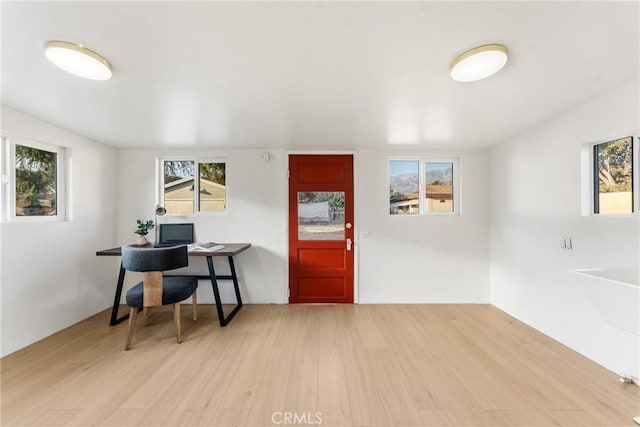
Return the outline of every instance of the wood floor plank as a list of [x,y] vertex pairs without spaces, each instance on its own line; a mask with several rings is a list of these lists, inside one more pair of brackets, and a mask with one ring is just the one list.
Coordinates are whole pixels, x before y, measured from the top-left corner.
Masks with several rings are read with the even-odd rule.
[[108,327],[108,310],[0,360],[2,426],[135,426],[276,426],[286,417],[300,425],[347,426],[632,426],[632,417],[640,414],[640,394],[638,386],[619,384],[616,375],[490,305],[440,305],[249,305],[244,307],[227,327],[221,329],[213,306],[200,305],[198,322],[192,322],[190,306],[182,309],[183,343],[176,344],[171,310],[160,307],[149,314],[149,326],[138,325],[131,351],[122,351],[126,324]]
[[319,374],[318,381],[318,399],[317,410],[323,425],[338,426],[351,426],[353,422],[348,393],[348,386],[343,355],[339,342],[341,337],[347,329],[343,327],[344,317],[338,314],[344,311],[342,306],[324,306],[319,310],[318,321],[321,326],[318,341],[319,352],[318,369]]
[[300,326],[297,331],[296,345],[292,348],[294,355],[289,369],[291,370],[284,406],[285,412],[313,413],[317,412],[318,394],[318,331],[317,319],[312,315],[318,310],[318,306],[312,306],[305,310],[298,309],[295,316],[291,320]]

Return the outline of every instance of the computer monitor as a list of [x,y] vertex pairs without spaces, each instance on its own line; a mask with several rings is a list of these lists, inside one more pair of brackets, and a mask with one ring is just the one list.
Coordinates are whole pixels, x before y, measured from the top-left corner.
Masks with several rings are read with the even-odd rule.
[[159,224],[159,238],[157,244],[164,246],[173,245],[194,243],[194,223],[167,223],[165,224]]

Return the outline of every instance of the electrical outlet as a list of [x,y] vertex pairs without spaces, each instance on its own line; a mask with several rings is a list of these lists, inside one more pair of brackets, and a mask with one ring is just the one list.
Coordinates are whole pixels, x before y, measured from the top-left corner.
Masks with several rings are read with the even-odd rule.
[[571,236],[563,236],[561,239],[561,249],[566,250],[572,251],[573,249],[572,239]]

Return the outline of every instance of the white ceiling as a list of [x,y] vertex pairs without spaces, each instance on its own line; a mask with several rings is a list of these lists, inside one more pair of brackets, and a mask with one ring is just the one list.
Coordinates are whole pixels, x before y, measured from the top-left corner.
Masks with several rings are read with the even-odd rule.
[[[1,2],[2,103],[62,127],[118,147],[205,147],[333,149],[404,147],[488,146],[506,139],[574,105],[639,75],[639,3],[633,2],[257,2]],[[43,55],[43,45],[48,39],[79,42],[109,58],[114,67],[114,78],[105,82],[86,81],[55,68]],[[469,47],[499,42],[510,48],[510,59],[504,70],[482,82],[456,83],[447,76],[450,62]]]

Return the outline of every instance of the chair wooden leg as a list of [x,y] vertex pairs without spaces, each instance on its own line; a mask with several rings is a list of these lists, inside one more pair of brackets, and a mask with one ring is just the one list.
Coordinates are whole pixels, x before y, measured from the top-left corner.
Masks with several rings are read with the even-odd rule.
[[179,303],[175,303],[174,305],[173,303],[174,309],[174,320],[176,329],[177,339],[177,343],[181,343],[182,341],[181,329],[180,314],[180,305]]
[[145,326],[148,326],[149,322],[148,321],[149,311],[149,307],[143,307],[143,312],[144,316]]
[[128,328],[125,344],[125,351],[130,349],[133,337],[138,311],[138,307],[130,307],[129,317]]
[[198,318],[197,311],[197,291],[193,291],[195,292],[192,295],[193,313],[193,321],[197,321],[197,316]]

